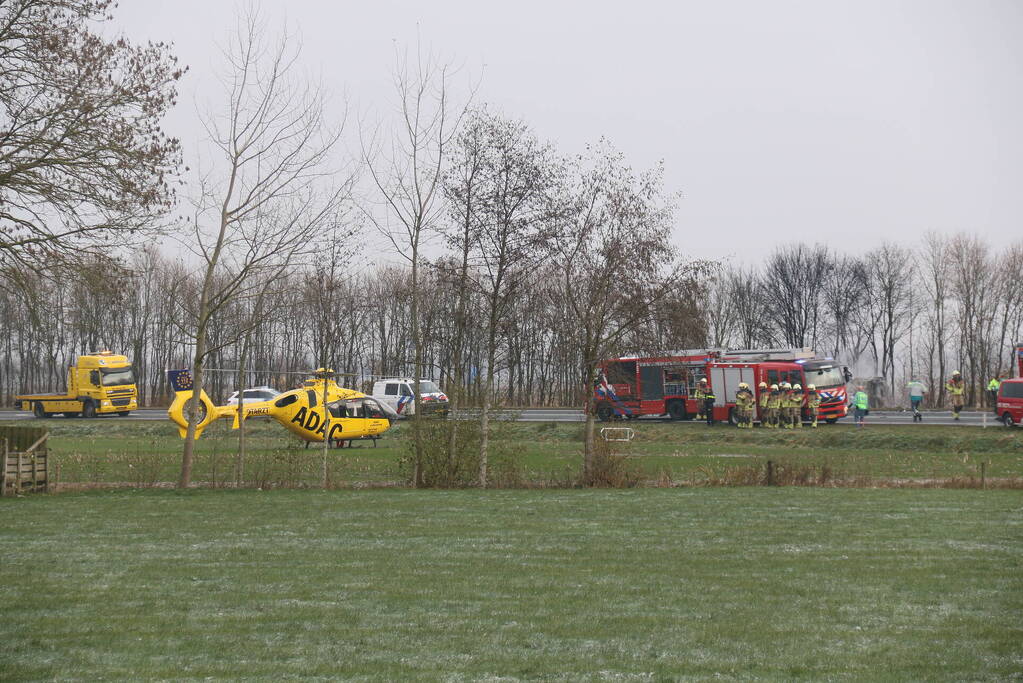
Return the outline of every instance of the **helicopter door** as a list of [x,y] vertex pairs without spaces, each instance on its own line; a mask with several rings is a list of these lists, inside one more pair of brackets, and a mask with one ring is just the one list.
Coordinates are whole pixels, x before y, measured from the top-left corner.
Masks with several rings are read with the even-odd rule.
[[367,398],[362,399],[364,416],[366,421],[366,427],[368,434],[373,435],[378,434],[386,430],[389,426],[388,417],[388,411],[379,402],[372,398]]
[[342,428],[342,432],[336,436],[340,439],[357,438],[367,435],[366,420],[362,403],[362,399],[350,399],[335,402],[338,407],[336,416],[341,418]]

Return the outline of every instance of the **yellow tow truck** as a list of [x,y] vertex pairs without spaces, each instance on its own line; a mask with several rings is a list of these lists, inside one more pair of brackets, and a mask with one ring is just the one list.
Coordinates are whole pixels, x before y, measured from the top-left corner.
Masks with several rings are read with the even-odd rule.
[[126,356],[113,354],[109,349],[78,357],[77,364],[68,367],[67,391],[63,394],[28,394],[14,396],[15,403],[23,410],[32,411],[36,418],[47,418],[59,412],[66,417],[82,417],[91,418],[101,414],[114,414],[125,416],[138,407],[138,394],[132,366]]

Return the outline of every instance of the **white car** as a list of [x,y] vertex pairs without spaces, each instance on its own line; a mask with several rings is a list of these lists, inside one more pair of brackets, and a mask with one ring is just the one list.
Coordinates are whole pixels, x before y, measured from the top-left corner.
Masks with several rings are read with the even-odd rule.
[[[245,404],[270,400],[281,394],[280,392],[268,386],[259,386],[261,387],[248,388],[243,390]],[[239,399],[239,392],[235,391],[227,400],[225,405],[230,405],[234,406],[238,405]]]

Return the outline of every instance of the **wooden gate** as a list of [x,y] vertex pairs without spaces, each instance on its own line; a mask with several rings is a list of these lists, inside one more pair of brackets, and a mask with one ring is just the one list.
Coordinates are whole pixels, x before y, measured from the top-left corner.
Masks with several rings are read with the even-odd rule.
[[48,491],[47,463],[48,458],[47,441],[48,433],[45,429],[36,427],[0,426],[0,446],[3,459],[2,478],[0,485],[0,495],[5,495],[30,491]]

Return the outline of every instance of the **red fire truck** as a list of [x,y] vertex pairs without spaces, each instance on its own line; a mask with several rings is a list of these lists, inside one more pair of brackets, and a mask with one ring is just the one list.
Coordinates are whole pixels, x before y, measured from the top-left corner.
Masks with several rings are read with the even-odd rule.
[[757,417],[759,421],[759,383],[778,384],[785,381],[805,387],[814,384],[821,398],[819,417],[831,424],[846,415],[847,394],[846,383],[852,378],[849,370],[833,359],[817,357],[811,349],[799,349],[758,349],[744,350],[704,349],[686,350],[659,357],[622,357],[603,361],[595,388],[597,417],[604,422],[616,417],[632,419],[645,415],[669,416],[673,419],[690,419],[700,412],[693,394],[700,379],[706,378],[715,394],[714,418],[734,423],[735,396],[740,382],[748,383],[757,398]]

